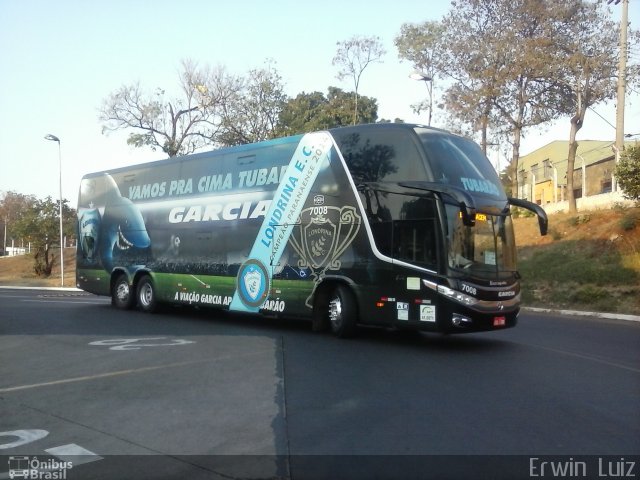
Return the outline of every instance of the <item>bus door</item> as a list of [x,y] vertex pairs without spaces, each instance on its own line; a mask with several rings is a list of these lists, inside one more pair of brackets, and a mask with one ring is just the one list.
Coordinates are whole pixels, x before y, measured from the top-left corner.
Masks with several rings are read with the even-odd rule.
[[[442,255],[441,250],[440,232],[442,228],[439,223],[435,198],[427,196],[418,196],[392,193],[388,191],[369,191],[366,206],[372,232],[377,249],[383,254],[393,259],[393,291],[387,295],[396,299],[398,320],[417,322],[422,318],[433,319],[432,313],[437,309],[437,294],[422,285],[422,278],[435,277],[439,269],[439,259]],[[405,308],[409,313],[404,313]]]

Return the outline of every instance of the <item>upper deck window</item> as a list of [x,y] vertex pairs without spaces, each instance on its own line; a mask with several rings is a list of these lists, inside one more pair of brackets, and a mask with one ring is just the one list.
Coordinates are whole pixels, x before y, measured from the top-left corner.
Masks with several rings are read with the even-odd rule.
[[353,129],[345,128],[333,132],[333,133],[356,185],[368,182],[398,182],[419,179],[425,179],[426,173],[423,163],[421,159],[415,137],[410,130],[394,128],[385,129],[379,128],[365,128]]

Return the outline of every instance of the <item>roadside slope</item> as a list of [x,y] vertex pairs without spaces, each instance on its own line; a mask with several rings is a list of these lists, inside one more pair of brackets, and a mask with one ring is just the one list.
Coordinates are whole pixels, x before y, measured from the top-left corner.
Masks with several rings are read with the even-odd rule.
[[573,214],[562,213],[549,216],[549,234],[540,238],[536,218],[515,218],[516,238],[518,245],[518,269],[522,275],[523,301],[525,306],[631,314],[640,315],[640,208],[611,209]]

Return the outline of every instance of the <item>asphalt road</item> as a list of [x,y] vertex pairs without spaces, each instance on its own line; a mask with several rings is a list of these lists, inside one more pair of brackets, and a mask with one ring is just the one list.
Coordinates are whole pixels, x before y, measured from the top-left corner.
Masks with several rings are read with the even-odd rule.
[[343,340],[312,332],[308,323],[176,308],[158,315],[114,310],[108,299],[81,293],[34,290],[0,290],[0,480],[30,463],[42,478],[188,478],[192,479],[279,478],[511,478],[552,477],[557,465],[590,479],[617,472],[640,474],[640,323],[601,319],[522,314],[517,328],[479,334],[445,336],[364,329],[355,340]]

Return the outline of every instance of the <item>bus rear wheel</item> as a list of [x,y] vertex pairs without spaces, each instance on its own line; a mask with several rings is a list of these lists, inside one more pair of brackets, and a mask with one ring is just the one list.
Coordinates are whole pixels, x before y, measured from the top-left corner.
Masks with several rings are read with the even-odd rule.
[[129,284],[127,276],[124,274],[119,274],[113,283],[111,300],[112,300],[111,304],[119,309],[127,310],[133,307],[134,299],[132,288]]
[[144,275],[139,281],[137,286],[136,295],[139,308],[145,312],[152,313],[157,311],[158,305],[155,288],[153,281],[149,275]]
[[352,337],[356,333],[357,317],[357,307],[355,297],[349,288],[344,285],[338,284],[334,288],[328,297],[328,318],[331,331],[337,336],[341,338],[347,338]]

